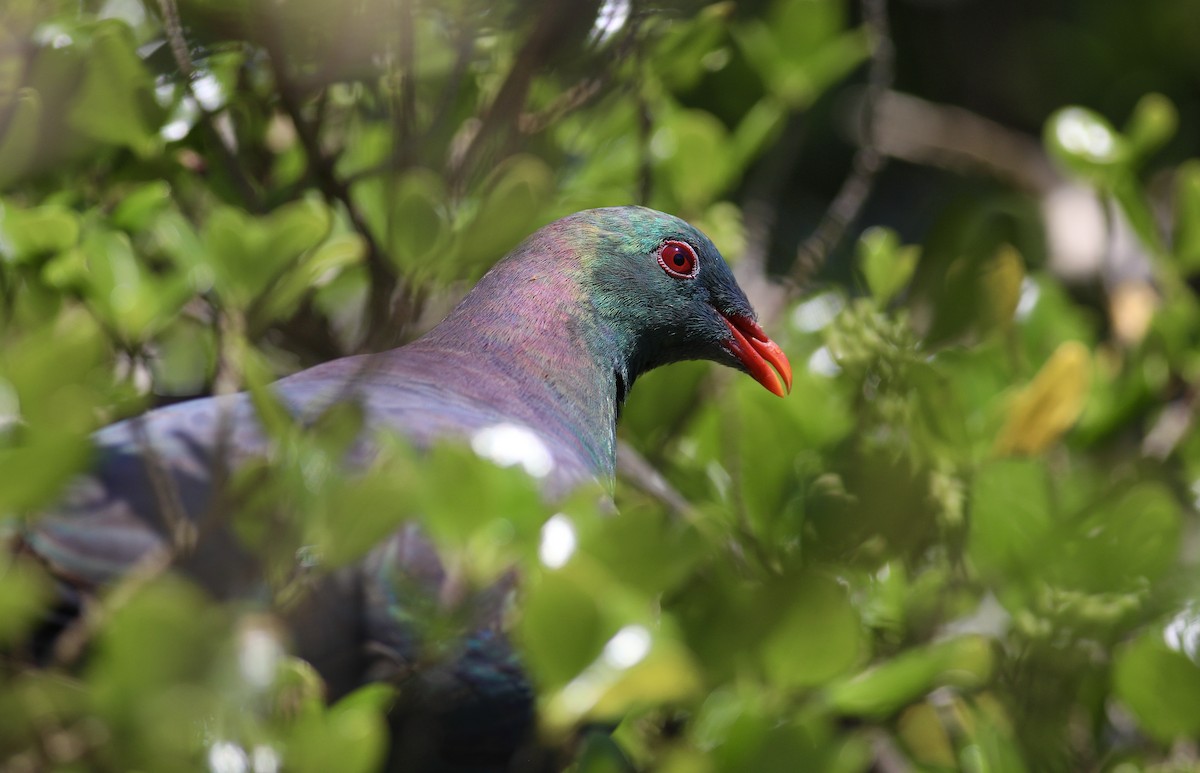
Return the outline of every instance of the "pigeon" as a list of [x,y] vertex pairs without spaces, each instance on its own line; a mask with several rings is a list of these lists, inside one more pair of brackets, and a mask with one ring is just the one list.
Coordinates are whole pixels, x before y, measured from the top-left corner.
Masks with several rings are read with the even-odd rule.
[[[703,233],[679,218],[643,207],[627,206],[581,211],[541,228],[493,266],[447,317],[418,339],[396,349],[334,360],[285,377],[271,385],[272,394],[302,422],[340,400],[357,401],[371,430],[395,431],[417,449],[498,432],[533,441],[546,458],[539,483],[546,500],[558,500],[589,481],[611,484],[616,468],[616,426],[622,405],[640,374],[682,360],[711,360],[743,371],[781,398],[792,386],[787,355],[766,335],[721,253]],[[420,631],[406,611],[438,596],[448,577],[432,543],[415,524],[406,524],[352,565],[330,573],[288,619],[298,655],[310,661],[326,681],[330,700],[375,679],[395,682],[402,697],[392,715],[391,770],[534,770],[531,754],[535,695],[500,618],[518,580],[512,572],[474,598],[470,627],[439,663],[421,655]],[[172,526],[163,502],[194,523],[221,504],[217,471],[233,469],[264,453],[270,442],[248,392],[172,404],[96,432],[96,464],[70,485],[59,503],[23,528],[18,549],[37,558],[56,579],[61,599],[44,642],[68,624],[88,598],[147,560],[170,554]],[[230,529],[213,529],[173,564],[218,599],[246,596],[261,579],[261,566]]]

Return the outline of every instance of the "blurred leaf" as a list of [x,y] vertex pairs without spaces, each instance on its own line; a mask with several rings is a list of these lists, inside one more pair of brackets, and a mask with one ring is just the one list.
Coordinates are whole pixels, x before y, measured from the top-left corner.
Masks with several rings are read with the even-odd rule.
[[[652,134],[650,150],[656,161],[656,168],[662,174],[669,189],[684,209],[694,209],[715,197],[725,189],[734,170],[729,152],[730,138],[727,130],[711,113],[694,109],[671,109],[664,116]],[[706,159],[705,163],[697,164],[695,159]]]
[[967,553],[982,576],[999,580],[1010,574],[1019,580],[1024,572],[1036,566],[1049,546],[1054,524],[1052,520],[1049,477],[1044,465],[1034,460],[999,460],[983,467],[976,473],[971,490],[971,525]]
[[915,246],[901,247],[898,236],[892,230],[875,228],[864,233],[859,242],[858,260],[872,295],[880,306],[884,306],[901,290],[907,285],[916,267],[919,256],[919,248]]
[[764,96],[746,114],[738,125],[732,138],[731,149],[736,159],[736,168],[745,168],[767,145],[775,140],[782,131],[787,118],[786,108],[781,102],[770,96]]
[[1135,106],[1124,133],[1129,143],[1130,152],[1139,159],[1143,159],[1160,148],[1174,135],[1178,125],[1178,114],[1174,105],[1169,99],[1161,94],[1151,93],[1143,96]]
[[81,281],[90,306],[124,342],[144,341],[167,325],[191,295],[192,289],[184,277],[177,274],[154,275],[139,261],[126,234],[115,231],[94,231],[87,234],[79,247],[47,266],[47,280],[72,285]]
[[328,233],[332,217],[327,207],[310,198],[284,205],[265,217],[254,217],[234,208],[220,207],[211,214],[204,228],[204,246],[217,290],[229,303],[245,308],[282,277],[285,270],[296,262],[302,254],[317,245]]
[[287,769],[305,773],[320,773],[334,769],[348,773],[367,773],[378,769],[386,754],[387,726],[383,713],[393,694],[391,687],[380,683],[363,687],[347,696],[324,712],[306,713],[291,727],[283,755]]
[[1183,652],[1168,647],[1160,632],[1148,629],[1118,653],[1114,668],[1114,693],[1134,714],[1140,725],[1157,738],[1167,741],[1200,733],[1200,667]]
[[28,441],[13,448],[0,447],[0,474],[7,483],[0,491],[0,512],[25,512],[50,503],[66,482],[84,469],[91,458],[91,446],[87,439],[78,435],[66,433],[41,432],[33,435]]
[[489,176],[483,187],[482,199],[474,219],[466,228],[473,238],[462,239],[459,250],[459,264],[481,272],[522,241],[541,220],[543,209],[550,199],[554,184],[553,174],[545,162],[531,155],[518,155],[505,160]]
[[1105,118],[1093,111],[1080,107],[1067,107],[1054,112],[1047,121],[1045,128],[1045,142],[1052,155],[1071,171],[1085,178],[1111,185],[1121,178],[1132,159],[1127,140],[1119,134]]
[[114,208],[111,219],[113,226],[132,233],[146,229],[154,218],[168,207],[171,201],[172,191],[170,184],[162,179],[140,185],[131,192],[123,196],[119,204]]
[[1182,268],[1188,272],[1200,271],[1200,160],[1192,159],[1180,166],[1176,173],[1175,187],[1174,214],[1175,231],[1174,252]]
[[848,670],[861,658],[863,649],[861,625],[858,615],[845,590],[832,578],[814,573],[806,573],[788,583],[790,591],[786,606],[774,631],[764,644],[762,652],[764,670],[769,683],[784,687],[803,687],[819,685]]
[[149,364],[153,375],[154,388],[157,394],[190,396],[202,393],[205,385],[214,375],[216,364],[216,342],[214,332],[197,321],[179,316],[155,338],[156,352]]
[[374,177],[358,182],[354,187],[355,200],[359,202],[377,239],[384,245],[397,270],[417,276],[436,275],[454,262],[446,259],[453,254],[450,227],[447,217],[447,193],[441,177],[428,169],[414,169],[395,180]]
[[590,589],[578,570],[568,567],[568,570],[543,574],[540,581],[530,585],[520,623],[520,640],[532,673],[541,687],[565,685],[598,656],[604,643],[616,631],[611,622],[605,620],[599,598],[593,591],[606,591],[604,587]]
[[937,700],[918,703],[905,710],[898,720],[898,735],[916,762],[934,769],[959,770],[963,769],[1009,771],[1018,773],[1027,769],[1019,753],[1019,747],[1014,741],[1011,725],[1000,706],[991,695],[985,693],[970,702],[952,694]]
[[79,218],[74,212],[57,205],[48,205],[27,209],[19,209],[8,203],[0,203],[0,258],[14,263],[20,263],[47,256],[63,251],[76,244],[80,233]]
[[1102,500],[1088,503],[1071,527],[1071,535],[1059,540],[1059,555],[1054,563],[1062,567],[1049,567],[1047,575],[1092,591],[1118,591],[1144,587],[1144,582],[1157,580],[1179,548],[1180,518],[1179,507],[1172,494],[1156,481],[1141,481],[1120,492],[1108,491]]
[[911,649],[850,679],[833,684],[828,690],[827,699],[837,711],[854,716],[884,719],[939,686],[949,684],[959,688],[972,689],[988,683],[994,667],[992,644],[981,636],[967,636]]
[[362,262],[365,256],[366,246],[361,236],[350,232],[330,237],[300,261],[300,265],[284,274],[264,301],[259,312],[260,318],[270,320],[285,319],[291,316],[306,295],[332,282],[347,269]]
[[1091,379],[1090,354],[1082,344],[1072,341],[1061,344],[1031,382],[1012,397],[1006,423],[996,441],[995,448],[998,454],[1038,453],[1057,441],[1075,422],[1082,411]]
[[862,30],[843,32],[845,10],[837,3],[807,0],[775,0],[766,18],[747,20],[735,28],[735,37],[743,54],[761,75],[771,91],[794,110],[806,109],[825,90],[852,71],[868,54],[867,38]]
[[[129,720],[139,719],[139,709],[150,696],[161,695],[178,685],[206,683],[222,627],[222,612],[193,585],[165,575],[156,578],[154,583],[128,584],[125,594],[116,596],[109,610],[111,615],[98,640],[94,657],[87,665],[88,683],[96,700],[106,713]],[[191,711],[202,712],[204,707],[197,706]]]
[[606,732],[589,732],[582,738],[582,749],[579,754],[576,764],[576,773],[635,773],[636,769],[625,756],[620,747]]
[[471,447],[449,442],[436,445],[423,465],[414,493],[421,508],[421,518],[431,537],[443,548],[463,558],[465,568],[477,581],[490,580],[507,568],[519,546],[532,544],[549,511],[538,492],[537,480],[522,464],[540,464],[549,454],[530,431],[508,432],[514,425],[500,425],[476,434]]
[[[49,580],[42,569],[29,560],[9,555],[0,556],[0,646],[7,648],[24,638],[44,614],[44,607],[53,596]],[[0,499],[0,512],[7,508]]]
[[124,146],[144,157],[156,153],[162,145],[157,133],[160,116],[152,94],[152,82],[136,52],[132,34],[126,25],[113,19],[98,24],[92,36],[91,47],[80,93],[73,103],[68,120],[73,128],[98,140]]
[[726,39],[731,15],[735,6],[728,2],[716,2],[704,6],[690,18],[673,25],[668,29],[653,53],[655,73],[660,73],[667,86],[677,91],[692,89],[705,73],[704,59]]
[[1145,193],[1132,177],[1127,177],[1116,182],[1112,187],[1111,191],[1123,214],[1145,246],[1154,255],[1161,254],[1164,250],[1162,239],[1160,235],[1158,221]]

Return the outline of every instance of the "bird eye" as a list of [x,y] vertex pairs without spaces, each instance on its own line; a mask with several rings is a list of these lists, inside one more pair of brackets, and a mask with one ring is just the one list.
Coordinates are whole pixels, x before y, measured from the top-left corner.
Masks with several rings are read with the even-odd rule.
[[685,242],[675,241],[667,241],[658,252],[658,261],[660,265],[668,275],[681,279],[695,278],[698,268],[698,261],[697,256],[693,248]]

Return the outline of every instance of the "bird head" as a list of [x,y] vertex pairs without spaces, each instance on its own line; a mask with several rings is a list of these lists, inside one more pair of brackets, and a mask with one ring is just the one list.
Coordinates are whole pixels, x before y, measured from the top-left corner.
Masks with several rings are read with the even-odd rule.
[[782,397],[791,389],[792,373],[786,356],[757,323],[756,315],[721,254],[703,233],[679,218],[646,208],[629,206],[581,211],[551,226],[574,241],[570,254],[579,260],[580,281],[606,328],[617,338],[631,377],[663,364],[690,359],[712,360],[746,372],[772,393]]

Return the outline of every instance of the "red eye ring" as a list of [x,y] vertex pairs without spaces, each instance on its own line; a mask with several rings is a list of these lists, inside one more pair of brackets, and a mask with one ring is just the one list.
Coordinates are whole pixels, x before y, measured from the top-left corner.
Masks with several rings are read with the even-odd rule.
[[672,277],[680,279],[690,279],[695,277],[698,271],[698,259],[695,251],[687,242],[677,241],[666,241],[659,250],[657,256],[658,262],[665,272]]

